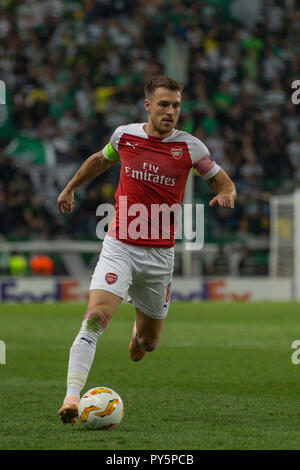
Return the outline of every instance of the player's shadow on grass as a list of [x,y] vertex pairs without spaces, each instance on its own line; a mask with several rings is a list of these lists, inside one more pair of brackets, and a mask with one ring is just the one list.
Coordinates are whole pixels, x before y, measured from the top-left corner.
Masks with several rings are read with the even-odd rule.
[[125,434],[131,433],[135,433],[140,431],[140,428],[134,427],[126,427],[122,426],[122,428],[114,429],[103,430],[99,429],[100,430],[87,429],[82,426],[74,427],[77,425],[75,425],[72,430],[73,431],[82,433],[87,433],[92,436],[93,434],[98,435],[109,435],[113,434],[117,435],[117,433],[127,433]]

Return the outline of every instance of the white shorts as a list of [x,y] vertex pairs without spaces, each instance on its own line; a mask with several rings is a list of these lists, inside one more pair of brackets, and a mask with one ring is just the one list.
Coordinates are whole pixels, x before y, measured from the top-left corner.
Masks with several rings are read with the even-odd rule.
[[129,245],[106,235],[102,246],[102,250],[91,281],[90,290],[99,289],[111,292],[119,296],[123,299],[131,303],[142,312],[148,316],[155,319],[161,319],[167,316],[170,301],[172,277],[174,266],[174,247],[170,248],[155,248],[141,247]]

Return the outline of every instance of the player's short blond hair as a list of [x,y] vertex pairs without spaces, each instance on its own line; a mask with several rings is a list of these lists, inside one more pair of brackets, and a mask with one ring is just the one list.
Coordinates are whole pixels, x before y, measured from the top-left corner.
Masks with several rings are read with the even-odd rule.
[[144,90],[145,92],[145,97],[148,99],[152,97],[156,89],[161,87],[166,88],[169,90],[182,92],[183,90],[183,86],[179,83],[173,79],[169,77],[161,75],[159,75],[151,78],[145,86]]

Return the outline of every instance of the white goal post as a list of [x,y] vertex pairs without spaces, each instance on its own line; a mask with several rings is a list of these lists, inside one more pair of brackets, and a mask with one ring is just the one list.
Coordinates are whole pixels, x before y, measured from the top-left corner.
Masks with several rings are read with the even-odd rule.
[[269,272],[272,277],[290,277],[293,281],[293,300],[300,301],[300,188],[293,193],[294,194],[273,196],[270,200],[270,245]]

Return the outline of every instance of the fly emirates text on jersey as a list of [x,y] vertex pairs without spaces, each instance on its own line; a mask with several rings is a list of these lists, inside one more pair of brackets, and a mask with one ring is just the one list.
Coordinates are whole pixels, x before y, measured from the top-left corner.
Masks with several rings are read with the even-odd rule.
[[137,170],[130,168],[132,167],[126,166],[124,169],[126,175],[135,179],[157,183],[163,185],[171,186],[175,186],[176,178],[172,178],[168,177],[159,174],[159,166],[147,162],[143,162],[143,167],[142,165],[143,170]]

